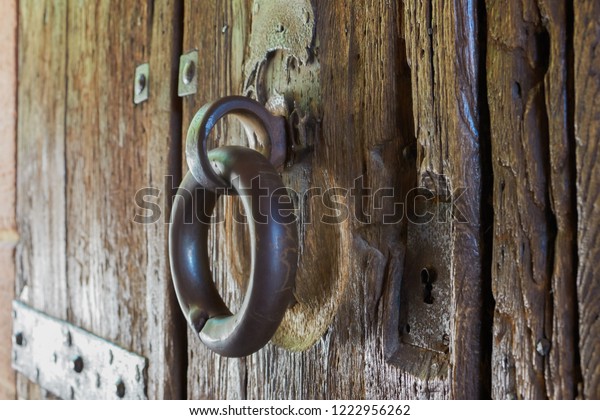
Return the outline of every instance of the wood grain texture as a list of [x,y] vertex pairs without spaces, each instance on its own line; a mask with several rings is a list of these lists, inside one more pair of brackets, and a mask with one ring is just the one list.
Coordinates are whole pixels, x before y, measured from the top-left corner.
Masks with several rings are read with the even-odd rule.
[[[16,395],[16,376],[11,366],[12,348],[12,314],[10,310],[4,310],[0,317],[0,342],[3,343],[3,347],[0,351],[0,400],[15,399]],[[14,245],[10,245],[0,244],[0,307],[5,308],[10,308],[14,293],[15,266],[14,261]]]
[[[66,261],[65,133],[67,34],[67,1],[23,1],[19,3],[18,67],[19,65],[17,148],[17,221],[20,238],[16,256],[17,264],[16,297],[32,306],[53,316],[64,319],[67,315]],[[42,396],[43,392],[23,378],[18,377],[18,398],[36,398]]]
[[[235,1],[202,3],[186,0],[184,4],[184,30],[183,51],[198,49],[200,58],[197,69],[199,93],[184,98],[182,128],[185,132],[195,112],[205,103],[224,96],[242,93],[244,52],[247,44],[250,28],[248,18],[251,5],[248,1]],[[199,341],[198,337],[188,328],[188,352],[187,397],[193,399],[219,398],[224,399],[243,399],[247,397],[246,383],[247,379],[246,360],[222,358],[208,351]],[[249,250],[245,244],[247,240],[244,227],[239,227],[233,232],[235,224],[226,222],[217,225],[211,230],[209,240],[212,249],[213,275],[225,301],[235,310],[235,302],[241,302],[241,293],[235,279],[237,272],[241,281],[248,261],[244,257]],[[247,144],[239,126],[220,124],[215,130],[213,144]],[[235,206],[233,200],[221,199],[217,214],[219,220],[231,219]],[[239,243],[218,238],[230,238],[233,233],[241,237]]]
[[16,382],[15,375],[11,367],[11,346],[7,344],[12,342],[12,324],[11,301],[14,297],[15,279],[14,249],[18,239],[16,231],[15,205],[16,199],[16,151],[17,61],[17,4],[15,0],[0,1],[0,90],[0,108],[2,112],[0,116],[0,271],[0,341],[4,345],[0,346],[0,399],[14,399],[16,395],[15,390]]
[[488,43],[487,48],[487,83],[494,176],[494,242],[492,276],[495,302],[492,371],[492,396],[499,399],[573,398],[576,394],[577,367],[575,277],[575,217],[572,196],[572,139],[569,131],[567,77],[567,18],[563,2],[519,1],[487,2]]
[[483,315],[483,284],[487,275],[482,271],[481,204],[481,183],[479,78],[480,72],[478,38],[478,5],[476,1],[429,2],[405,1],[403,13],[403,33],[406,40],[407,58],[411,68],[411,86],[413,102],[414,134],[418,144],[417,185],[432,190],[440,197],[450,195],[456,214],[462,214],[465,218],[453,224],[451,274],[452,293],[451,348],[451,375],[447,386],[452,397],[461,399],[484,397],[486,393],[482,371],[484,345],[482,341]]
[[[19,227],[24,235],[20,246],[18,296],[36,308],[81,327],[148,358],[148,398],[181,398],[183,393],[181,354],[186,342],[178,332],[179,313],[174,311],[175,305],[169,273],[166,242],[171,192],[179,177],[180,133],[180,111],[177,106],[176,79],[181,11],[176,1],[129,4],[107,1],[97,2],[22,2],[20,9],[19,65],[22,70],[19,91]],[[165,213],[153,224],[135,224],[137,190],[148,187],[160,189],[158,203]],[[133,105],[133,76],[136,65],[149,61],[151,65],[150,85],[151,99],[138,107]],[[19,398],[45,397],[44,392],[24,382],[19,390]]]
[[573,40],[574,62],[575,111],[574,117],[576,142],[577,172],[578,249],[579,265],[577,281],[577,293],[579,301],[579,342],[583,383],[583,397],[591,399],[600,399],[600,286],[597,260],[600,256],[599,239],[599,212],[598,208],[600,185],[600,176],[598,172],[598,161],[600,130],[600,53],[598,49],[600,38],[600,3],[592,1],[576,1],[573,7],[574,15],[574,33]]
[[[312,225],[302,225],[300,267],[296,285],[332,301],[335,315],[315,345],[300,354],[271,345],[248,358],[236,360],[222,358],[210,352],[190,333],[188,392],[189,398],[424,398],[475,397],[479,395],[479,297],[480,293],[478,136],[477,129],[477,51],[473,43],[459,53],[446,55],[443,48],[453,48],[457,40],[475,41],[476,33],[467,18],[476,12],[473,4],[435,10],[441,28],[459,28],[457,32],[436,32],[434,39],[442,45],[428,50],[439,67],[437,76],[413,41],[427,45],[431,39],[426,27],[419,33],[410,32],[414,22],[423,22],[424,16],[411,14],[416,5],[408,4],[402,9],[397,5],[374,1],[349,4],[316,1],[313,6],[316,23],[313,59],[320,65],[317,96],[309,96],[318,105],[313,131],[295,125],[308,149],[283,175],[285,183],[301,194],[310,186],[333,187],[351,190],[357,178],[363,177],[364,188],[343,200],[351,217],[329,228],[319,221],[325,210],[315,203],[299,210],[301,219],[312,216]],[[456,229],[454,256],[462,262],[454,272],[457,305],[454,311],[454,331],[462,338],[453,342],[453,372],[461,378],[453,388],[451,376],[444,379],[420,379],[385,361],[382,324],[392,283],[401,281],[403,255],[402,224],[384,225],[382,215],[391,211],[392,199],[377,210],[367,188],[394,187],[398,199],[415,183],[415,163],[402,157],[402,150],[417,138],[421,147],[420,159],[447,165],[434,167],[436,173],[450,176],[455,186],[473,188],[462,205],[473,223]],[[186,2],[184,50],[196,47],[207,59],[199,64],[199,85],[204,87],[195,98],[184,99],[184,129],[201,103],[229,94],[240,94],[247,85],[246,62],[261,54],[245,47],[253,35],[252,18],[265,11],[264,3],[235,1],[199,9],[195,2]],[[244,274],[239,255],[245,236],[235,228],[219,226],[213,238],[213,271],[221,291],[230,302],[240,299],[236,278]],[[271,69],[265,98],[296,89],[295,95],[315,95],[313,86],[301,85],[284,71]],[[221,125],[218,137],[220,142],[239,142],[236,131]],[[442,120],[443,140],[423,130],[427,123],[433,127]],[[426,97],[420,94],[426,84],[434,81],[439,91]],[[295,291],[301,302],[291,312],[303,312],[302,292]],[[272,60],[271,66],[283,66],[286,60]],[[305,326],[307,336],[314,326],[309,320]],[[288,100],[289,111],[299,103]],[[299,61],[300,72],[309,70]],[[322,284],[311,286],[316,276]],[[423,172],[433,169],[425,163]],[[449,66],[448,75],[440,71]]]
[[[549,56],[548,69],[544,78],[545,102],[548,118],[549,165],[548,172],[549,203],[553,213],[555,228],[554,248],[548,248],[551,257],[551,300],[547,306],[545,315],[546,329],[552,337],[551,348],[545,363],[545,375],[548,397],[555,399],[571,399],[577,396],[577,388],[581,373],[578,365],[579,351],[576,338],[578,325],[576,285],[574,279],[577,262],[575,250],[576,244],[576,210],[574,204],[575,195],[574,186],[574,146],[572,112],[572,90],[570,86],[571,59],[569,55],[570,18],[567,3],[544,0],[540,0],[538,5],[549,39],[548,52]],[[542,353],[546,343],[542,343]]]
[[[175,1],[134,3],[103,1],[98,3],[84,2],[69,3],[68,32],[66,163],[67,219],[67,261],[68,321],[147,357],[149,361],[147,376],[149,398],[180,398],[183,394],[179,346],[185,344],[179,335],[168,264],[166,243],[168,211],[156,223],[142,224],[134,222],[134,197],[139,189],[149,187],[163,190],[157,201],[162,209],[170,208],[169,187],[172,181],[165,178],[178,168],[180,123],[174,106],[176,86],[175,66],[178,47],[176,35],[178,13]],[[150,61],[149,89],[150,99],[137,107],[133,103],[133,77],[136,65]]]

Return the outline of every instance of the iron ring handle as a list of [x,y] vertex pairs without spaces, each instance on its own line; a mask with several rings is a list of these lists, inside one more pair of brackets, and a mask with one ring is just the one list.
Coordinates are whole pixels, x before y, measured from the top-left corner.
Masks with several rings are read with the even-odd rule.
[[[221,169],[221,178],[230,189],[222,191],[212,191],[199,182],[192,173],[188,172],[179,188],[173,206],[169,236],[169,251],[172,277],[180,306],[190,325],[199,335],[204,344],[217,353],[229,357],[240,357],[248,355],[260,349],[272,338],[293,298],[293,291],[297,262],[297,233],[291,200],[282,198],[287,192],[278,174],[269,161],[257,151],[243,147],[229,146],[210,150],[207,155],[208,161]],[[238,313],[232,314],[223,301],[213,281],[209,263],[207,243],[210,220],[217,199],[220,193],[239,195],[246,213],[251,241],[251,270],[245,297]]]
[[246,132],[248,139],[256,141],[264,146],[264,154],[268,156],[273,166],[277,168],[283,165],[286,156],[285,129],[285,121],[283,117],[273,115],[262,105],[258,102],[249,98],[241,96],[228,96],[207,104],[200,108],[192,120],[189,127],[186,140],[186,156],[188,167],[197,180],[206,188],[213,191],[217,188],[228,187],[223,179],[212,169],[207,156],[207,140],[212,129],[218,120],[227,115],[233,115],[241,122]]

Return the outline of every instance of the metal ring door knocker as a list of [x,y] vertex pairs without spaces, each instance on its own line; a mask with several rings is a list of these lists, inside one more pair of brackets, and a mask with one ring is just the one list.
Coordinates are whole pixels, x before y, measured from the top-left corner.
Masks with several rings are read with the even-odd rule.
[[[169,235],[169,254],[173,281],[180,306],[189,324],[205,345],[217,353],[229,357],[240,357],[252,354],[267,344],[274,334],[292,300],[297,263],[297,234],[292,202],[275,167],[282,165],[286,156],[284,118],[274,116],[257,102],[248,98],[234,96],[220,99],[201,108],[191,122],[186,143],[186,156],[189,169],[179,188],[173,205]],[[208,253],[208,235],[213,209],[220,194],[239,196],[245,210],[251,242],[251,265],[247,290],[240,309],[236,314],[232,314],[219,294],[212,279]],[[256,139],[266,146],[271,161],[252,148],[234,146],[222,146],[207,152],[207,138],[215,123],[225,115],[232,115],[239,119],[250,139]]]

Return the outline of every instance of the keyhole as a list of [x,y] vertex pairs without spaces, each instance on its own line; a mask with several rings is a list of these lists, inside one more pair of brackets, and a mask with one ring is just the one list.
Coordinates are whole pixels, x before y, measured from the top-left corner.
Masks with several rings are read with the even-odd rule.
[[435,280],[435,272],[432,270],[424,267],[421,271],[421,281],[424,285],[424,303],[429,304],[434,304],[434,299],[432,291],[433,291],[433,283]]

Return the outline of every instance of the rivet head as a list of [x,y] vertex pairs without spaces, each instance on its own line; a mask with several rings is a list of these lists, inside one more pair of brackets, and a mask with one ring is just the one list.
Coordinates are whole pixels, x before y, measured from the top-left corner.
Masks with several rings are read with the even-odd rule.
[[196,72],[196,66],[194,62],[190,60],[185,63],[182,76],[182,80],[185,85],[189,85],[194,79]]
[[14,337],[15,341],[15,344],[19,346],[23,346],[24,344],[24,336],[22,332],[17,332]]
[[84,363],[82,358],[81,356],[77,356],[73,358],[72,363],[73,370],[77,373],[81,373],[82,372],[84,367]]
[[536,350],[541,356],[545,356],[548,355],[549,351],[550,351],[551,345],[550,341],[545,338],[539,339],[536,345]]
[[124,382],[121,380],[119,380],[116,384],[116,394],[118,398],[122,399],[125,395],[126,390]]

